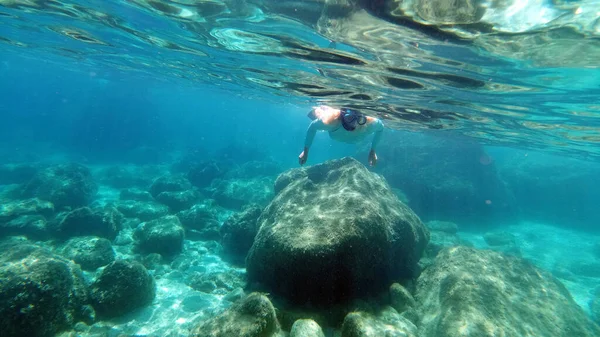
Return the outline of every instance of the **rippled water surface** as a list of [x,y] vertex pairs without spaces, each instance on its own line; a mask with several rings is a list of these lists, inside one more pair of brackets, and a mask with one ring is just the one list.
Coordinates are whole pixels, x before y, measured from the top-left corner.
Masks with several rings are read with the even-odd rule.
[[9,51],[33,58],[43,58],[65,67],[94,74],[94,69],[109,66],[115,70],[168,80],[184,79],[194,85],[220,86],[249,97],[255,92],[269,91],[287,102],[290,96],[306,101],[354,107],[386,119],[389,127],[405,129],[433,128],[454,130],[479,139],[485,143],[547,149],[587,158],[600,156],[600,102],[600,1],[557,1],[385,0],[307,0],[303,1],[237,0],[115,1],[0,0],[0,40]]

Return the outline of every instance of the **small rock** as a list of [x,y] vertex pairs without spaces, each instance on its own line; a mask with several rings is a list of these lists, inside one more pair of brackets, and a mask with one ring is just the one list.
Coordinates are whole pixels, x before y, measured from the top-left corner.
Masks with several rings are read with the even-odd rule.
[[493,246],[516,246],[516,240],[515,236],[511,233],[507,232],[489,232],[484,235],[484,239],[488,245]]
[[119,198],[121,200],[125,200],[146,201],[153,201],[153,197],[152,196],[149,192],[145,191],[135,188],[130,188],[122,190],[121,190]]
[[39,198],[30,198],[32,199],[20,200],[16,201],[4,202],[0,205],[0,221],[9,221],[16,218],[20,216],[29,215],[34,215],[51,216],[54,211],[54,205],[50,202],[38,199]]
[[5,223],[0,222],[0,236],[23,235],[30,239],[39,240],[47,239],[49,235],[46,225],[47,225],[46,220],[42,215],[24,215]]
[[148,221],[156,219],[166,215],[170,212],[167,206],[154,202],[147,202],[131,200],[125,200],[117,203],[116,207],[125,217],[132,218],[137,218],[143,221]]
[[166,256],[171,256],[179,253],[183,250],[184,230],[178,218],[172,214],[164,217],[140,224],[136,230],[134,235],[137,241],[137,246],[140,251],[147,253],[157,253]]
[[69,212],[60,222],[57,229],[57,234],[62,237],[85,236],[98,236],[107,238],[113,240],[117,235],[122,226],[123,216],[116,208],[110,207],[91,209],[88,207],[82,207]]
[[246,295],[243,289],[244,288],[239,287],[235,289],[227,294],[223,299],[228,301],[231,302],[235,302],[239,300],[244,297]]
[[167,206],[174,212],[183,211],[181,210],[189,209],[197,201],[200,196],[198,192],[190,189],[191,190],[179,191],[167,191],[159,193],[156,197],[157,201]]
[[68,241],[62,251],[62,255],[72,260],[76,263],[80,265],[83,270],[95,270],[100,267],[107,265],[115,260],[115,253],[109,240],[103,238],[91,237],[81,237],[77,238],[74,238]]
[[136,262],[131,262],[119,260],[112,263],[106,267],[98,278],[91,286],[90,294],[94,308],[99,316],[103,318],[110,318],[120,316],[145,306],[151,304],[155,296],[155,282],[144,266]]
[[155,180],[150,187],[150,193],[155,199],[161,192],[173,192],[191,190],[192,186],[188,180],[182,175],[166,175],[160,177]]
[[186,230],[186,236],[191,240],[219,240],[220,236],[219,231],[220,225],[214,205],[211,201],[193,205],[190,209],[182,211],[177,214],[182,224]]
[[413,297],[408,290],[398,283],[394,283],[390,288],[390,298],[391,306],[399,313],[401,313],[416,305],[415,301]]
[[245,298],[236,303],[220,315],[209,319],[198,326],[192,329],[191,334],[195,336],[210,337],[226,337],[230,336],[243,337],[271,337],[278,332],[279,328],[274,307],[267,297],[258,293],[251,293]]
[[314,321],[310,319],[300,319],[295,322],[292,327],[289,337],[325,337],[323,331],[319,325]]
[[376,316],[365,312],[354,312],[347,315],[343,321],[341,337],[385,337],[383,336],[413,337],[417,337],[417,327],[411,322],[399,314],[392,308],[386,308]]
[[444,221],[430,221],[426,223],[426,225],[431,231],[438,231],[447,233],[452,234],[456,234],[458,231],[458,225],[452,222]]

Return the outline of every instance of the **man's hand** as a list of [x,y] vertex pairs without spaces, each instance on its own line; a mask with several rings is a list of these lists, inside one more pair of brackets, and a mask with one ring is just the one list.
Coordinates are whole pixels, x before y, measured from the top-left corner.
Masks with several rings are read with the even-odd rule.
[[308,148],[305,147],[303,151],[299,156],[299,164],[302,165],[306,163],[308,156]]
[[374,150],[371,150],[369,153],[368,159],[370,167],[371,166],[375,166],[377,162],[378,158]]

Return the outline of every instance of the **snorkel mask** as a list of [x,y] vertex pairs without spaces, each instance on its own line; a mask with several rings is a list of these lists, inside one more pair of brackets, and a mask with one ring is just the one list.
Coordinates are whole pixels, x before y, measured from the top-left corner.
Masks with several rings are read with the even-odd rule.
[[367,117],[358,111],[346,108],[342,108],[340,115],[342,125],[346,130],[351,131],[355,130],[358,125],[364,125],[367,121]]

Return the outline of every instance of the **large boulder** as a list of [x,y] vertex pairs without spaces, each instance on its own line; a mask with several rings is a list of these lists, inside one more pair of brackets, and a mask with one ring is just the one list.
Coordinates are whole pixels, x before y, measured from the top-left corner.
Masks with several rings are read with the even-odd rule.
[[465,330],[471,336],[572,336],[591,337],[600,335],[600,328],[592,323],[580,307],[575,303],[567,289],[550,274],[537,268],[521,259],[486,250],[480,250],[464,247],[452,247],[444,250],[437,256],[435,263],[426,269],[417,281],[416,299],[422,314],[419,335],[423,337],[444,336],[465,336]]
[[90,203],[95,196],[98,190],[98,186],[94,181],[88,168],[79,164],[72,163],[53,166],[40,171],[27,183],[23,187],[22,193],[24,197],[35,197],[52,202],[57,209],[68,207],[74,208],[84,206]]
[[373,292],[381,291],[389,286],[394,279],[415,276],[418,272],[417,263],[428,241],[429,233],[415,213],[398,199],[381,176],[369,172],[362,164],[350,157],[306,168],[292,169],[279,176],[274,187],[278,194],[258,219],[259,229],[246,260],[249,282],[260,282],[271,291],[285,296],[294,302],[324,304],[346,300]]
[[139,263],[122,260],[117,260],[106,267],[96,281],[91,285],[90,294],[93,305],[98,315],[102,318],[111,318],[120,316],[151,304],[155,296],[156,288],[154,280],[143,265]]
[[201,337],[227,337],[231,336],[242,337],[270,337],[275,335],[279,330],[279,326],[276,316],[275,309],[267,297],[258,293],[251,293],[245,298],[237,302],[230,308],[219,315],[204,322],[192,329],[191,335]]
[[0,325],[2,329],[0,335],[8,337],[33,336],[48,337],[69,328],[80,320],[90,322],[91,309],[86,304],[88,300],[83,277],[81,271],[77,265],[46,250],[36,246],[20,243],[2,244],[0,258]]

